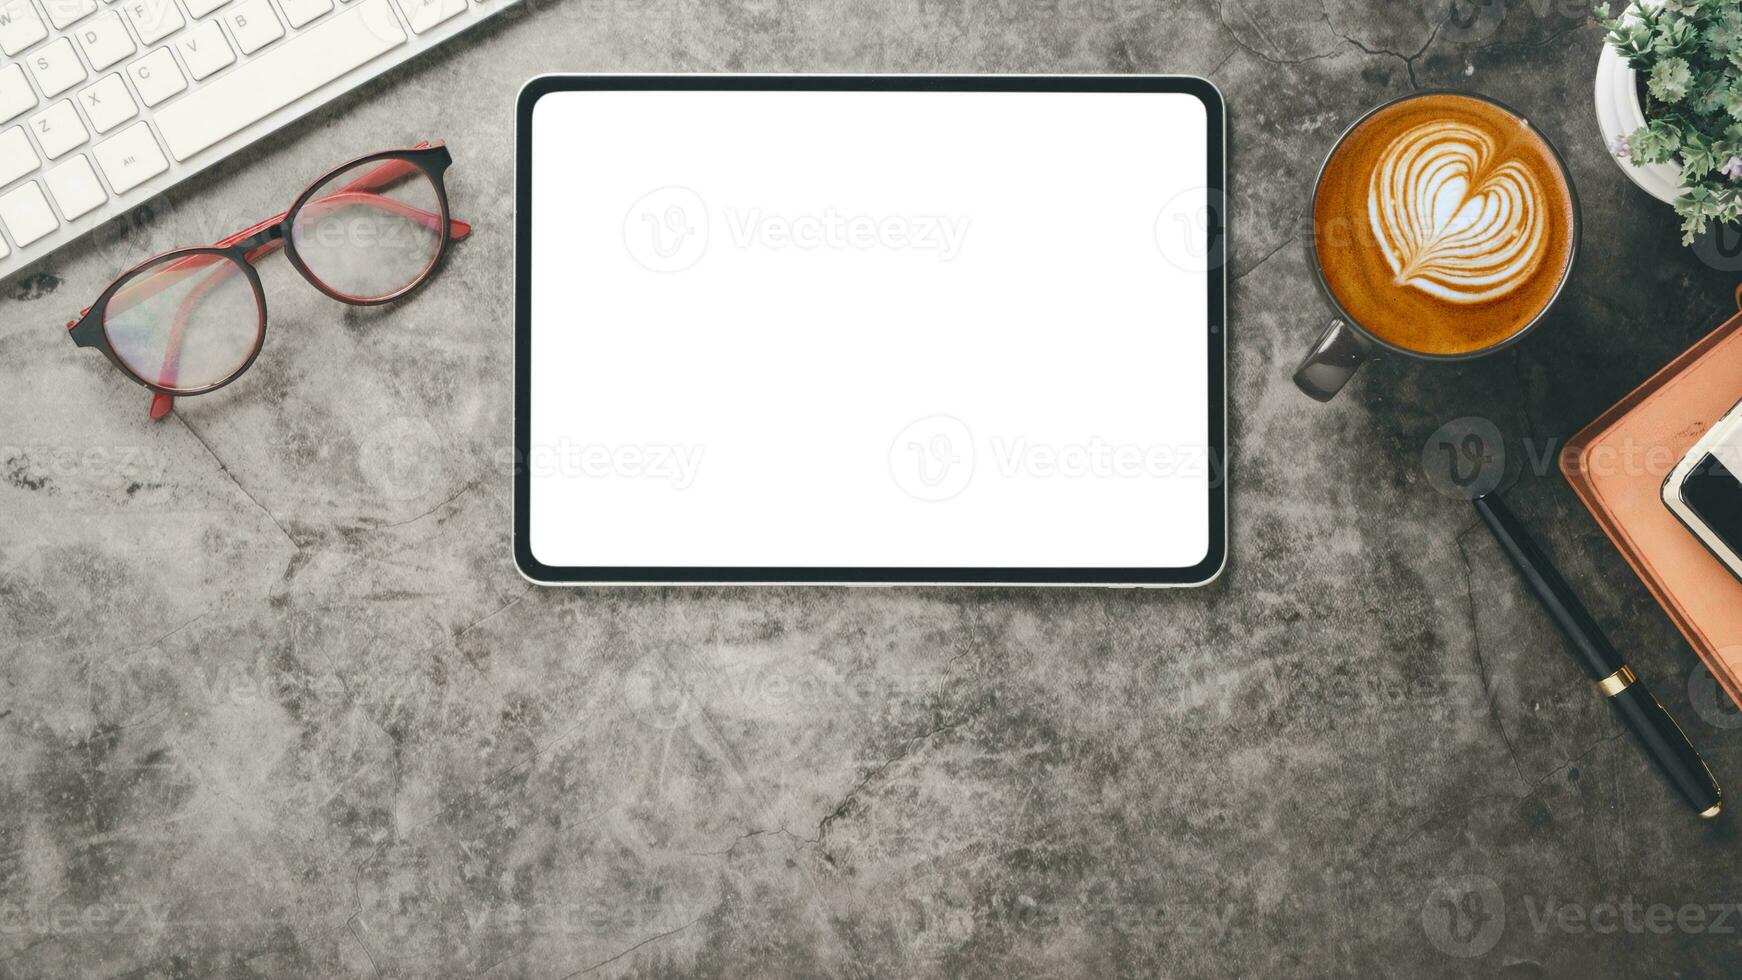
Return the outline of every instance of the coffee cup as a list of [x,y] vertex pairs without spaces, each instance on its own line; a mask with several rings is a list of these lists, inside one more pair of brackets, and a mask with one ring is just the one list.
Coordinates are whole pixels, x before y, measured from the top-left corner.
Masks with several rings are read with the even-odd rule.
[[1557,303],[1573,271],[1581,226],[1576,192],[1565,162],[1547,138],[1516,111],[1483,96],[1430,90],[1405,96],[1371,109],[1343,133],[1321,167],[1313,194],[1311,253],[1320,288],[1335,317],[1293,375],[1297,386],[1319,402],[1331,400],[1370,355],[1381,349],[1427,361],[1460,361],[1493,353],[1519,341],[1541,323]]

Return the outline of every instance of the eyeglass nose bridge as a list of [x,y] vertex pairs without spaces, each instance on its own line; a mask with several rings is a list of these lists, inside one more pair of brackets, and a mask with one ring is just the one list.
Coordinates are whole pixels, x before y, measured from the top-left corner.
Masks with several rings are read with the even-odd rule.
[[245,239],[235,243],[228,249],[234,255],[246,259],[254,252],[264,246],[283,240],[286,236],[285,223],[281,222],[270,226]]

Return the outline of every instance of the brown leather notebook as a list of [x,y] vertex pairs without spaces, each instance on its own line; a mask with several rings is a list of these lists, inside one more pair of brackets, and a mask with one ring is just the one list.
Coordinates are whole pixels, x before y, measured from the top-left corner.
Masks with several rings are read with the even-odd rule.
[[[1664,505],[1661,494],[1666,477],[1699,438],[1742,397],[1742,316],[1742,312],[1692,347],[1573,437],[1561,459],[1563,473],[1596,519],[1731,697],[1742,706],[1742,585]],[[1738,307],[1742,311],[1742,288],[1737,289]]]

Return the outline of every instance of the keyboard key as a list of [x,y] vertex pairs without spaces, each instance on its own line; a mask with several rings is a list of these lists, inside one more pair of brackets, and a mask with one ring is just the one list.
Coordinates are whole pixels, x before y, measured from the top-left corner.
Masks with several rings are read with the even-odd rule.
[[96,145],[94,152],[98,164],[116,194],[123,194],[147,180],[164,172],[168,165],[147,123],[140,122]]
[[106,11],[77,28],[75,34],[93,70],[101,71],[115,64],[134,53],[136,48],[118,13]]
[[44,9],[52,26],[58,30],[64,30],[84,17],[96,11],[98,6],[96,0],[42,0]]
[[0,133],[0,185],[4,185],[40,167],[40,161],[22,127],[14,127]]
[[407,21],[413,32],[423,34],[443,22],[462,13],[467,9],[465,0],[402,0],[402,6],[405,12]]
[[122,7],[143,44],[150,45],[182,29],[186,24],[174,0],[123,0]]
[[118,74],[111,74],[81,93],[80,102],[89,120],[98,133],[105,133],[138,115],[138,108],[126,86]]
[[9,121],[37,104],[35,93],[26,79],[23,69],[19,64],[9,64],[0,68],[0,124]]
[[176,46],[194,80],[204,79],[234,62],[235,57],[223,32],[216,21],[206,21],[199,24],[191,31],[176,40]]
[[332,11],[333,7],[331,0],[280,0],[280,6],[291,28],[298,29]]
[[0,220],[11,233],[14,241],[21,247],[27,246],[54,231],[59,223],[37,183],[33,181],[17,188],[0,199]]
[[284,32],[268,0],[246,0],[239,5],[231,8],[221,19],[227,21],[243,54],[250,54],[283,36]]
[[159,48],[129,66],[128,71],[141,98],[147,107],[152,107],[185,90],[187,86],[186,78],[167,48]]
[[87,158],[82,154],[47,172],[44,179],[50,193],[66,220],[71,221],[88,213],[103,203],[108,198]]
[[15,55],[49,36],[47,28],[29,0],[0,0],[0,51],[9,56]]
[[70,40],[64,36],[30,55],[27,61],[44,96],[52,98],[86,79],[86,73],[82,63]]
[[0,238],[0,260],[7,258],[10,254],[10,250],[5,242],[4,238]]
[[204,17],[225,5],[230,0],[186,0],[186,5],[189,15],[197,19]]
[[355,5],[300,34],[273,51],[245,63],[231,73],[200,88],[159,112],[156,120],[173,156],[182,161],[403,43],[407,39],[388,0],[363,0]]
[[89,138],[89,134],[70,100],[62,100],[31,119],[30,127],[37,137],[37,142],[49,159],[56,159],[83,143]]

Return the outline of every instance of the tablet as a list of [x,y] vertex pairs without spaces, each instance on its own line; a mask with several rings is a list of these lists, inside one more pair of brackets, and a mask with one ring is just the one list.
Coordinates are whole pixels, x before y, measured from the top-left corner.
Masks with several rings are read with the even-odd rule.
[[1210,83],[1188,77],[734,76],[544,76],[527,83],[518,102],[514,543],[517,566],[534,583],[727,583],[1181,585],[1213,580],[1226,556],[1224,110]]

